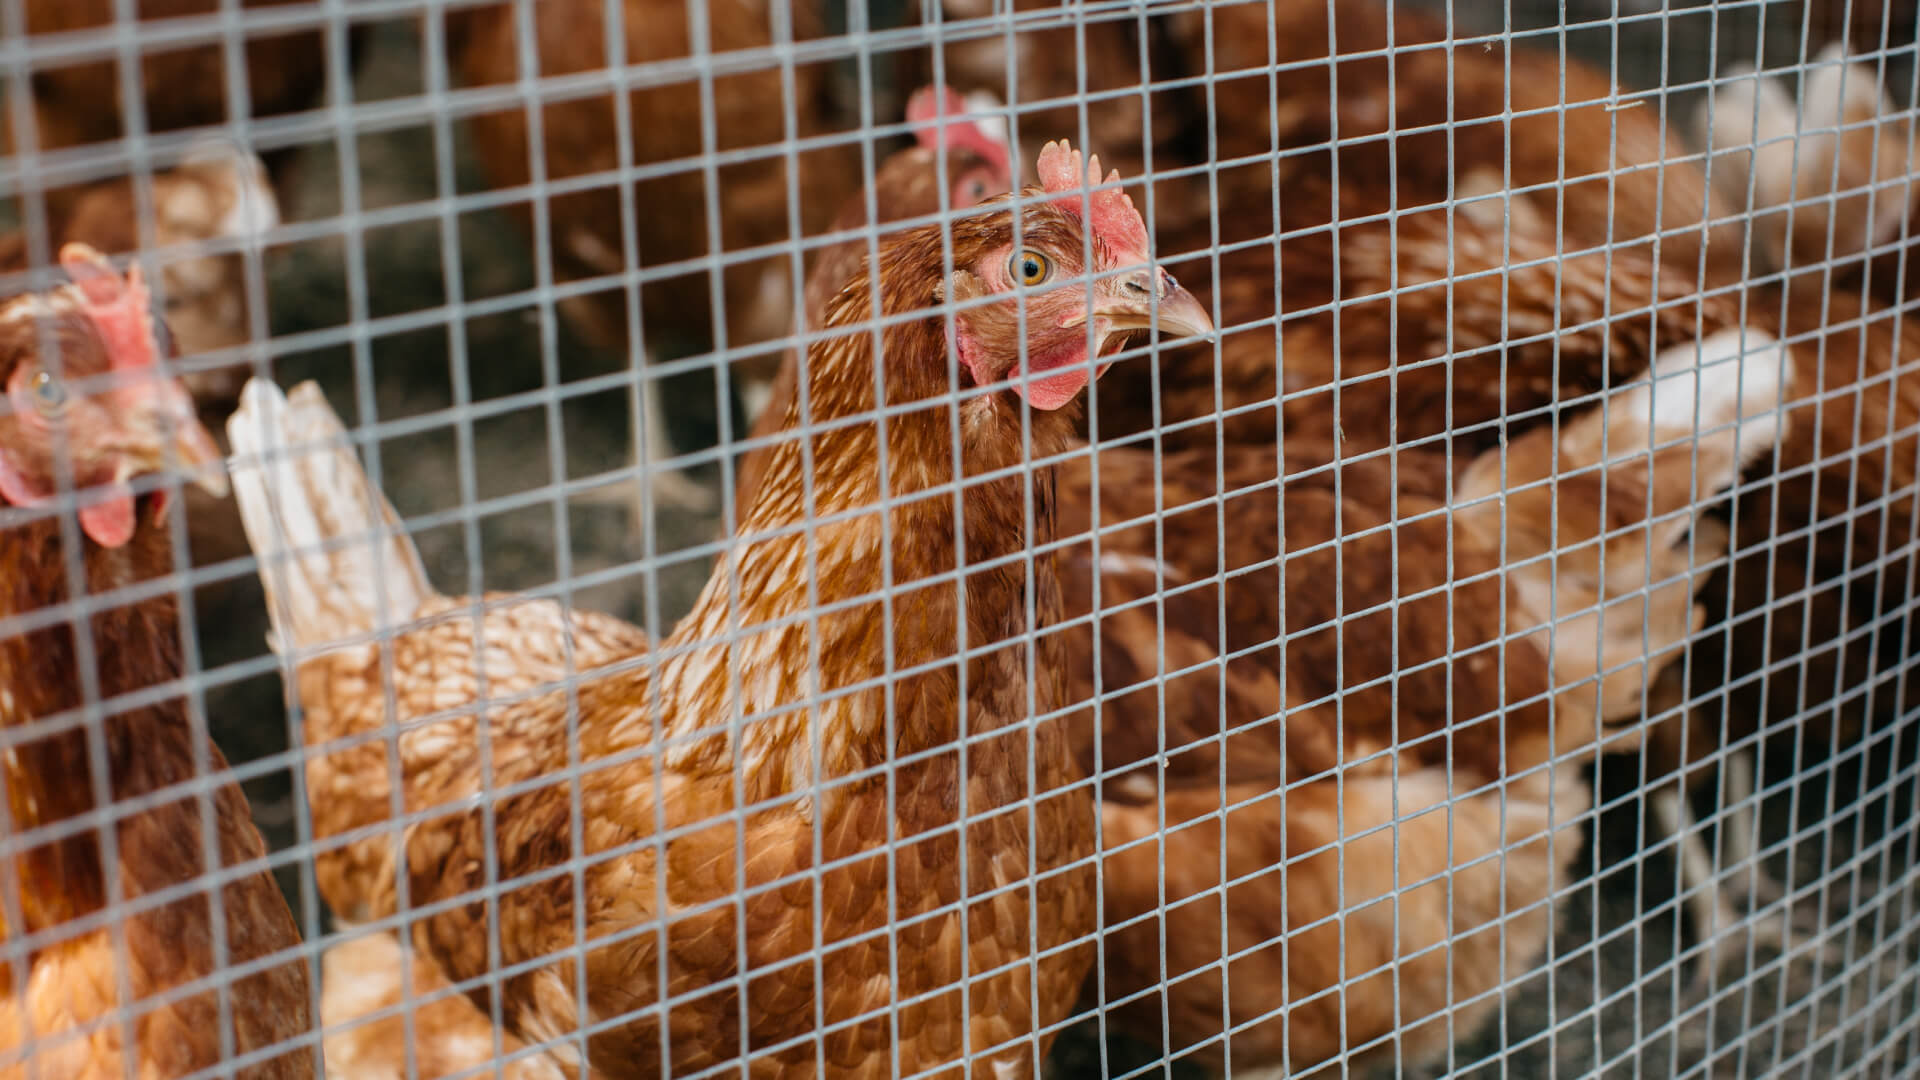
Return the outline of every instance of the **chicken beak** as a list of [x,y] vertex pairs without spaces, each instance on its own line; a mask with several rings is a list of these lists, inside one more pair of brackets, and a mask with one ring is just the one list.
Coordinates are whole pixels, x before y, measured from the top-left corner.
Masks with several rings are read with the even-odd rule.
[[1097,302],[1094,311],[1095,316],[1106,320],[1115,332],[1143,329],[1157,329],[1162,337],[1210,337],[1216,329],[1204,306],[1167,273],[1157,268],[1143,268],[1115,280],[1115,287]]
[[194,417],[181,420],[176,430],[173,452],[181,470],[189,475],[193,482],[209,494],[219,498],[225,497],[230,489],[224,469],[224,458],[205,427]]

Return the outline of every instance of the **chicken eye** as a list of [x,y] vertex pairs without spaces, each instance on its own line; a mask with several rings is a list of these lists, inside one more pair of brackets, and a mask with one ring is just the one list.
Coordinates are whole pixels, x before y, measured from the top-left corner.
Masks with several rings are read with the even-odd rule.
[[1015,255],[1009,260],[1008,271],[1012,279],[1020,285],[1031,287],[1045,282],[1052,275],[1052,263],[1044,254],[1031,250],[1023,250]]
[[65,412],[69,399],[67,390],[63,382],[47,371],[41,370],[34,374],[31,387],[36,407],[43,416],[53,417]]

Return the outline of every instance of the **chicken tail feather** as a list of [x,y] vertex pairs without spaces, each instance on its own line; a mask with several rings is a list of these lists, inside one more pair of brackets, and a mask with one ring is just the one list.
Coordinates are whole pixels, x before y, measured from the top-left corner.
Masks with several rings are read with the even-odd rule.
[[258,560],[272,625],[270,645],[278,653],[315,648],[395,626],[415,615],[435,593],[395,510],[362,470],[340,420],[314,382],[303,382],[287,396],[270,381],[254,377],[243,390],[239,407],[228,422],[233,487],[246,534]]
[[[1610,470],[1643,461],[1654,516],[1673,514],[1732,485],[1742,469],[1778,443],[1784,418],[1780,408],[1792,378],[1792,355],[1768,333],[1746,328],[1734,328],[1661,351],[1650,372],[1567,426],[1562,437],[1562,467],[1605,464]],[[1685,458],[1688,468],[1658,471],[1658,465]]]

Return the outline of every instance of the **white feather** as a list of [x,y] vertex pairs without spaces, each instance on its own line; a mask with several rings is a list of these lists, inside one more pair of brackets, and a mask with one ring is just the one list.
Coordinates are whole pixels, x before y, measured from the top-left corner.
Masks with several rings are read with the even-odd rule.
[[246,534],[255,552],[267,597],[275,651],[320,647],[350,635],[388,629],[412,617],[434,593],[415,548],[390,504],[369,482],[345,436],[345,429],[314,382],[302,383],[287,397],[272,382],[254,377],[243,389],[239,408],[228,421],[232,485]]
[[281,224],[280,210],[264,165],[257,156],[231,140],[214,135],[195,139],[182,159],[182,165],[222,173],[234,194],[234,202],[220,221],[215,235],[222,238],[258,240]]
[[975,91],[966,95],[964,99],[968,110],[976,125],[984,134],[1003,145],[1008,144],[1009,128],[1004,112],[1004,106],[998,97],[987,91]]
[[1732,438],[1736,421],[1743,464],[1771,448],[1779,436],[1782,417],[1779,408],[1792,373],[1791,353],[1769,334],[1749,328],[1734,328],[1715,333],[1697,343],[1688,343],[1664,349],[1655,362],[1650,383],[1627,392],[1629,400],[1616,402],[1615,407],[1647,408],[1630,399],[1637,397],[1649,399],[1652,426],[1662,440],[1683,436],[1698,429],[1704,438]]

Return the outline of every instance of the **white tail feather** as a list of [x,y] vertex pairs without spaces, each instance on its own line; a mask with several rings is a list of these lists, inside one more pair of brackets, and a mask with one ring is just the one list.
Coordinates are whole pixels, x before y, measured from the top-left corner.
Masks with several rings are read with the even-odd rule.
[[1702,478],[1720,488],[1732,483],[1739,470],[1776,444],[1782,419],[1779,409],[1792,373],[1791,354],[1769,334],[1748,327],[1721,330],[1696,343],[1672,346],[1658,355],[1647,384],[1632,387],[1612,408],[1650,409],[1652,431],[1658,443],[1684,438],[1698,429],[1703,439],[1734,440],[1737,422],[1738,459],[1731,475]]
[[1848,63],[1844,43],[1834,42],[1823,49],[1813,62],[1803,85],[1800,110],[1802,127],[1813,130],[1871,122],[1896,110],[1872,66],[1864,63]]
[[[1797,125],[1795,103],[1778,81],[1745,66],[1729,70],[1726,80],[1716,85],[1696,116],[1699,143],[1718,153],[1713,161],[1714,179],[1730,202],[1741,207],[1747,206],[1749,176],[1759,187],[1752,197],[1756,206],[1773,206],[1785,198],[1784,186],[1793,166]],[[1758,176],[1751,174],[1757,164]]]
[[313,649],[344,638],[390,628],[411,618],[435,595],[414,546],[386,498],[368,482],[340,421],[315,383],[302,383],[287,397],[273,383],[255,377],[243,388],[239,408],[228,421],[233,485],[245,532],[259,562],[273,629],[270,643],[276,652]]

